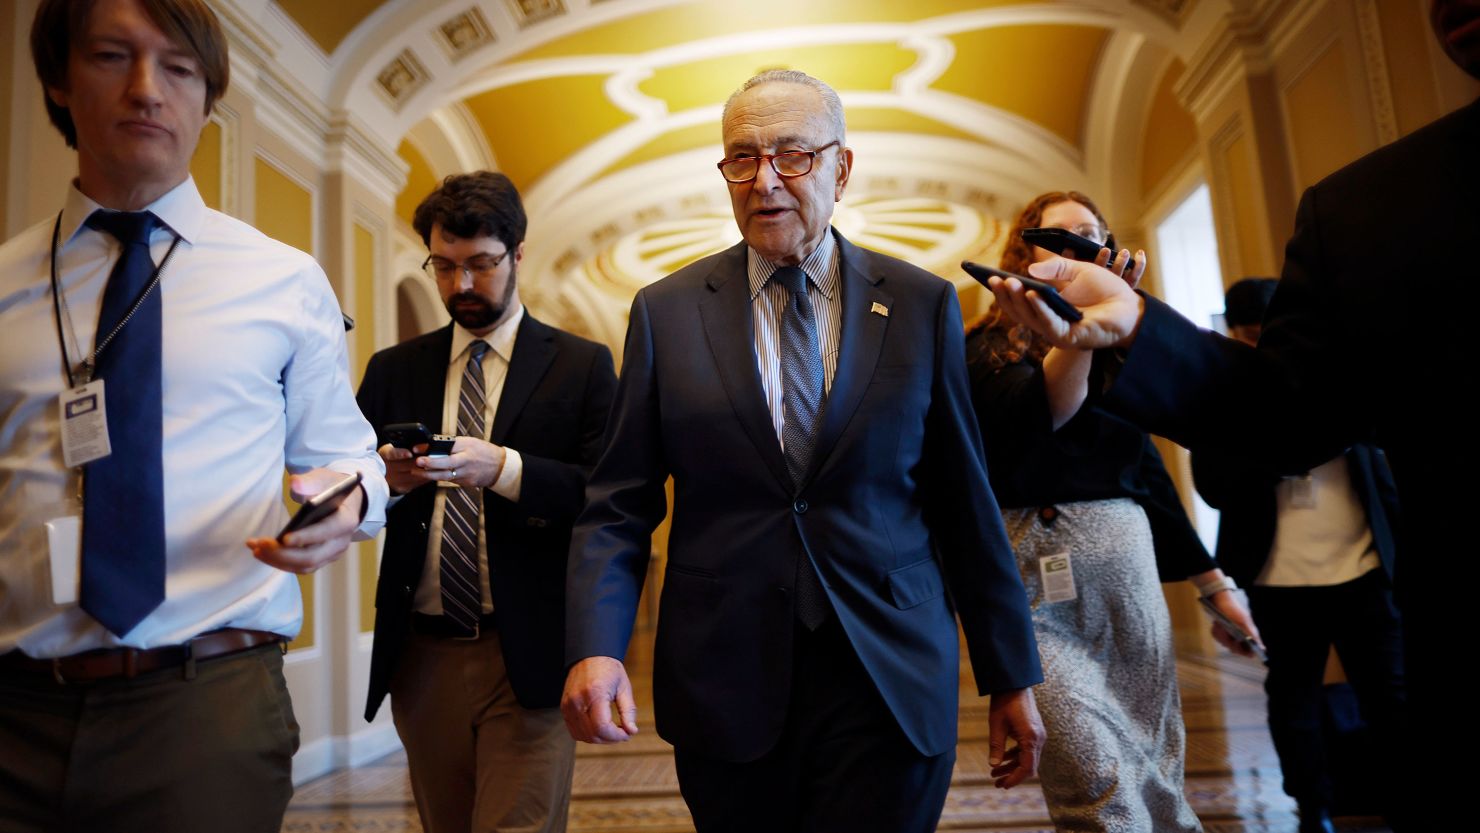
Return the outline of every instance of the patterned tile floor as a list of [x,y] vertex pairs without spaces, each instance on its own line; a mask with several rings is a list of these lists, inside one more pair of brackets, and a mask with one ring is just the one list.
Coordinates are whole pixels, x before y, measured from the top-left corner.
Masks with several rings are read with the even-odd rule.
[[[1188,734],[1186,793],[1209,833],[1294,833],[1296,826],[1293,804],[1281,791],[1278,764],[1265,727],[1261,667],[1231,656],[1188,656],[1179,657],[1179,675]],[[633,673],[643,720],[639,737],[618,747],[581,747],[578,752],[570,824],[571,833],[692,833],[693,827],[678,792],[670,749],[653,732],[646,672]],[[412,803],[403,752],[358,768],[332,773],[301,787],[290,805],[283,829],[287,833],[370,831],[422,831]],[[996,833],[1049,833],[1052,829],[1036,783],[1004,793],[991,787],[986,766],[985,705],[964,691],[958,762],[940,827],[944,831],[992,831]],[[1338,829],[1350,833],[1387,831],[1374,819],[1338,819]],[[635,670],[650,663],[645,652],[635,651],[628,661]]]

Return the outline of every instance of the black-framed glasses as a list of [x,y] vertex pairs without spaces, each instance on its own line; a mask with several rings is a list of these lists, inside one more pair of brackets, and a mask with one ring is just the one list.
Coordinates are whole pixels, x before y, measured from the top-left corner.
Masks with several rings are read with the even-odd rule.
[[717,167],[727,181],[733,183],[744,183],[755,179],[759,172],[762,161],[769,161],[774,172],[781,177],[792,178],[805,175],[812,170],[816,156],[831,147],[840,145],[840,140],[834,140],[813,150],[802,150],[754,156],[746,156],[727,159],[717,163]]
[[453,280],[459,271],[467,274],[469,278],[475,281],[491,277],[512,250],[507,250],[496,257],[483,254],[476,255],[459,264],[432,254],[422,263],[422,269],[432,278],[438,280]]

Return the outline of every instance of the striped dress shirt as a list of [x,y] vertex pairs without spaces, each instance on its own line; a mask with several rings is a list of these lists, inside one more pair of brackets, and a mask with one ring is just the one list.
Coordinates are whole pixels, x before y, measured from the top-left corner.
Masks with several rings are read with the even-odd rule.
[[[753,342],[758,369],[777,438],[781,443],[784,423],[783,388],[779,356],[781,317],[788,302],[787,291],[779,282],[770,280],[777,267],[762,257],[753,249],[748,249],[748,275],[753,317]],[[837,247],[830,229],[820,244],[800,265],[808,278],[808,295],[815,312],[818,340],[824,371],[824,395],[830,392],[837,365],[840,339],[841,299]]]

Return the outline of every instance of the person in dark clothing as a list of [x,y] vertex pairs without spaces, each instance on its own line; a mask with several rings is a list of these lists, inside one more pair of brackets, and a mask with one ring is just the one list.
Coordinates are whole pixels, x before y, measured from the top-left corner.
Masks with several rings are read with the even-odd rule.
[[[1215,448],[1195,449],[1191,459],[1196,486],[1208,504],[1222,511],[1216,553],[1219,564],[1248,590],[1252,611],[1269,648],[1268,723],[1284,774],[1284,788],[1300,805],[1301,831],[1332,831],[1333,781],[1322,721],[1326,659],[1333,644],[1381,749],[1399,748],[1403,740],[1404,691],[1400,625],[1391,590],[1397,508],[1396,489],[1383,452],[1368,443],[1357,443],[1340,455],[1299,475],[1283,476],[1275,469]],[[1228,288],[1225,317],[1231,337],[1253,346],[1258,342],[1264,312],[1278,282],[1271,278],[1247,278]]]

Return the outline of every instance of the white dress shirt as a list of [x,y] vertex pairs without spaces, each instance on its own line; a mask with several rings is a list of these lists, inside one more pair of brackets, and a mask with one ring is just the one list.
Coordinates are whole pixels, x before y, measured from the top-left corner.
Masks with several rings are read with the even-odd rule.
[[[444,390],[443,434],[456,435],[459,402],[463,373],[469,359],[469,348],[474,340],[483,340],[490,346],[481,363],[485,390],[483,439],[488,440],[516,343],[518,330],[524,316],[524,308],[521,303],[512,315],[481,339],[455,322]],[[448,489],[454,486],[437,489],[428,536],[428,547],[422,575],[413,600],[413,610],[430,615],[442,615],[440,572],[442,533]],[[515,503],[520,499],[522,480],[522,458],[516,450],[505,448],[504,464],[495,482],[489,488],[495,493]],[[486,529],[486,513],[480,512],[477,547],[482,608],[485,615],[493,610],[489,574]]]
[[[75,604],[54,604],[46,521],[81,514],[77,473],[63,465],[57,398],[67,387],[50,282],[51,240],[56,218],[49,218],[0,247],[0,584],[0,654],[15,648],[44,659],[118,644],[144,648],[181,643],[205,631],[226,627],[258,629],[295,637],[303,621],[297,577],[257,562],[244,543],[249,537],[275,536],[290,516],[284,500],[283,469],[296,473],[319,467],[363,474],[367,505],[357,538],[370,538],[383,526],[387,489],[373,431],[356,407],[348,376],[347,353],[339,304],[323,272],[311,257],[205,205],[189,178],[148,207],[164,224],[151,237],[151,254],[157,264],[177,235],[181,241],[158,286],[162,307],[163,470],[166,552],[166,599],[121,640]],[[67,354],[75,364],[93,348],[103,289],[121,250],[116,240],[83,224],[99,206],[73,186],[61,215],[57,257]],[[114,449],[129,438],[112,435]]]
[[1352,581],[1379,567],[1380,561],[1365,510],[1352,484],[1346,455],[1342,454],[1310,471],[1305,477],[1284,477],[1276,488],[1277,524],[1270,554],[1255,584],[1268,587],[1329,586]]
[[[778,439],[782,442],[785,415],[779,353],[781,317],[788,303],[788,292],[779,282],[769,280],[777,267],[749,247],[747,266],[753,320],[753,344],[762,385]],[[824,369],[824,395],[830,392],[839,356],[841,316],[840,267],[836,244],[830,228],[816,249],[799,264],[807,276],[808,297],[813,307],[819,347]]]

